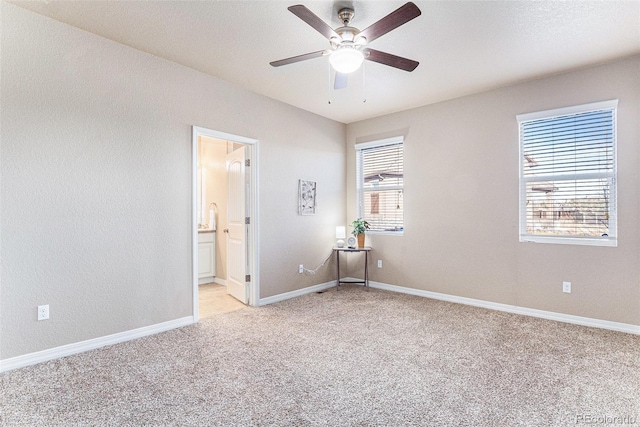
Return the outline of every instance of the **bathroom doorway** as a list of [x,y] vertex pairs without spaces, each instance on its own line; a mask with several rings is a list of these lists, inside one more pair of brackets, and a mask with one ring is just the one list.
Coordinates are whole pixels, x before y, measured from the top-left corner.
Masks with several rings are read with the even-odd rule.
[[258,255],[258,208],[257,204],[258,140],[193,126],[192,151],[193,162],[192,203],[192,237],[193,305],[194,321],[211,313],[232,311],[247,304],[258,305],[259,296]]

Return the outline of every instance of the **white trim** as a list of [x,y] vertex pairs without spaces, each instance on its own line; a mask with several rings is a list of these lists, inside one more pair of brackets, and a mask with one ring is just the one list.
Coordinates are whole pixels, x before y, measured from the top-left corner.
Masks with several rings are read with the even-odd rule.
[[377,140],[355,144],[354,146],[356,150],[360,150],[375,147],[380,147],[390,145],[399,144],[404,142],[404,136],[397,136],[399,137],[394,137]]
[[396,185],[392,186],[387,186],[375,188],[371,188],[363,189],[362,191],[366,193],[367,192],[391,191],[404,190],[404,187],[400,185]]
[[259,224],[260,220],[259,209],[260,204],[259,195],[259,144],[256,139],[253,143],[248,143],[252,149],[251,156],[251,194],[250,198],[251,202],[250,213],[251,220],[249,242],[252,249],[249,254],[249,265],[252,267],[250,273],[252,278],[252,282],[249,286],[249,305],[254,306],[258,306],[260,297],[260,259]]
[[[541,310],[487,301],[382,283],[369,280],[369,286],[373,288],[472,306],[567,323],[640,335],[640,326]],[[106,346],[120,343],[152,335],[196,323],[193,315],[123,332],[27,354],[7,359],[0,360],[0,373],[92,350]],[[336,281],[332,280],[324,283],[258,300],[258,307],[325,290],[336,286]]]
[[404,232],[404,228],[403,230],[392,231],[386,230],[385,231],[367,230],[366,233],[368,235],[383,235],[398,236],[402,236]]
[[214,277],[213,282],[214,283],[224,286],[226,286],[226,280],[218,278],[219,277]]
[[586,104],[542,111],[516,115],[518,123],[561,116],[608,109],[615,109],[618,105],[618,99],[610,100]]
[[263,298],[259,300],[259,306],[262,306],[286,300],[297,297],[316,292],[319,292],[328,289],[332,287],[336,287],[336,280],[331,281],[315,285],[297,290],[275,295],[270,297]]
[[248,258],[249,270],[252,280],[249,284],[249,305],[254,306],[259,305],[260,274],[259,267],[260,251],[259,236],[258,232],[259,228],[259,140],[213,130],[192,125],[192,256],[193,298],[193,313],[194,321],[197,322],[199,318],[198,300],[197,243],[197,155],[198,136],[205,136],[237,143],[244,144],[248,147],[250,153],[248,157],[251,163],[251,194],[249,195],[250,205],[249,215],[251,219],[249,227],[249,239],[248,244],[250,249]]
[[[537,112],[517,115],[518,126],[519,156],[519,242],[530,243],[578,245],[591,246],[617,247],[617,222],[617,156],[617,113],[618,99],[610,100]],[[613,126],[613,167],[612,171],[580,173],[573,174],[565,173],[552,174],[548,173],[534,176],[524,176],[523,132],[523,123],[543,119],[551,119],[557,117],[604,110],[611,110]],[[565,181],[569,182],[584,179],[608,179],[610,188],[609,219],[608,236],[603,238],[572,236],[565,234],[554,235],[534,234],[527,233],[527,197],[526,193],[527,183],[534,182],[557,181]]]
[[198,160],[198,137],[200,128],[194,126],[192,129],[192,168],[191,172],[192,184],[192,249],[191,257],[192,269],[192,286],[195,288],[192,293],[192,313],[194,322],[198,322],[199,314],[198,293],[197,288],[199,281],[198,277],[199,275],[197,263],[198,255],[198,245],[199,241],[198,230],[197,205],[198,195],[197,190]]
[[0,372],[3,372],[36,364],[92,350],[106,346],[120,343],[167,331],[195,323],[193,316],[189,316],[131,330],[88,340],[52,348],[7,359],[0,360]]
[[522,180],[528,183],[531,182],[563,181],[568,181],[596,179],[612,179],[616,176],[614,171],[601,171],[603,172],[580,173],[567,173],[536,175],[523,176]]
[[640,325],[636,325],[603,320],[547,311],[481,300],[434,292],[404,287],[377,282],[369,281],[370,287],[385,290],[450,302],[517,314],[584,326],[592,327],[640,335]]
[[224,286],[226,286],[226,280],[218,278],[219,277],[206,277],[208,278],[204,278],[197,280],[199,281],[199,285],[209,284],[213,283],[218,284]]
[[520,242],[527,243],[563,244],[574,245],[594,246],[611,247],[617,247],[617,238],[612,236],[605,238],[570,237],[569,237],[538,235],[522,234],[519,239]]
[[[404,165],[404,136],[396,136],[388,138],[359,143],[354,144],[356,152],[356,166],[355,170],[356,178],[356,209],[358,218],[365,218],[364,207],[364,202],[365,194],[370,193],[384,191],[395,191],[400,190],[404,194],[404,185],[386,186],[384,188],[364,189],[364,179],[363,172],[364,164],[363,155],[363,150],[394,145],[402,145],[403,152],[401,159]],[[377,230],[371,229],[370,232],[389,233],[398,233],[402,234],[404,230],[404,215],[403,216],[402,224],[403,230]]]
[[196,126],[193,126],[193,130],[197,131],[198,135],[202,135],[222,140],[227,140],[233,142],[244,144],[254,144],[258,142],[258,140],[251,138],[245,137],[223,132],[218,131]]

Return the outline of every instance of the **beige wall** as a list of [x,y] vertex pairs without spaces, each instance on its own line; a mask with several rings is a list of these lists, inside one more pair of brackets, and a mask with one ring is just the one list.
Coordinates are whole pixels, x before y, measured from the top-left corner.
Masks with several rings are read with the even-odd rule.
[[[390,284],[513,305],[638,325],[640,320],[640,75],[640,56],[618,62],[551,77],[347,125],[348,220],[356,217],[355,188],[355,143],[399,135],[405,136],[405,236],[367,236],[374,249],[373,259],[383,259],[383,269],[371,268],[371,280]],[[525,243],[518,242],[518,128],[515,115],[519,114],[606,100],[619,98],[618,119],[618,180],[619,244],[617,248]],[[572,281],[572,294],[562,293],[562,281]],[[351,262],[352,274],[358,273]]]
[[[344,222],[346,211],[344,125],[255,94],[228,83],[7,4],[0,1],[1,15],[0,209],[0,360],[192,315],[191,232],[191,125],[259,140],[260,294],[263,298],[330,280],[329,267],[310,277],[298,275],[297,264],[316,265],[323,260],[334,241],[335,225]],[[297,187],[299,178],[317,180],[321,207],[317,216],[297,216]],[[36,306],[49,303],[51,320],[36,322]]]
[[[324,260],[334,242],[335,226],[355,219],[354,143],[396,135],[405,135],[405,236],[368,236],[376,258],[385,261],[383,270],[371,269],[372,280],[420,289],[640,325],[640,174],[639,169],[640,57],[377,118],[346,126],[241,89],[225,82],[1,2],[0,217],[0,360],[192,315],[191,240],[191,125],[259,139],[260,294],[263,298],[334,279],[332,262],[313,276],[297,275],[298,263],[313,268]],[[604,248],[518,243],[518,150],[516,114],[603,100],[619,98],[619,247]],[[319,212],[314,216],[297,216],[297,179],[317,180]],[[36,322],[36,305],[51,304],[51,320]],[[573,294],[561,293],[561,281],[573,281]]]

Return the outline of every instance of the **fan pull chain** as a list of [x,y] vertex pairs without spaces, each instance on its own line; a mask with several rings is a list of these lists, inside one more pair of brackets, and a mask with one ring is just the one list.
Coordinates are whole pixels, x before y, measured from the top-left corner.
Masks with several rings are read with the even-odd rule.
[[327,60],[326,62],[328,66],[327,90],[328,98],[328,104],[331,106],[332,102],[331,98],[333,93],[332,88],[331,80],[332,70],[331,66]]
[[362,67],[362,92],[363,90],[362,97],[362,102],[363,104],[367,102],[366,95],[366,80],[365,75],[366,77],[365,69],[365,65],[366,61],[362,64],[361,69]]

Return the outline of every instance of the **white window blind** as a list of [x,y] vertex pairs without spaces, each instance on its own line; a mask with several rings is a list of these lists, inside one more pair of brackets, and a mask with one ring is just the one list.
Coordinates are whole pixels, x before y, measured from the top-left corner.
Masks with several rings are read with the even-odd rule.
[[403,232],[403,138],[391,138],[387,140],[377,141],[356,145],[356,161],[358,212],[358,216],[369,222],[372,231]]
[[518,116],[520,131],[520,240],[553,243],[592,244],[615,246],[616,242],[616,101],[605,102]]

